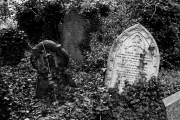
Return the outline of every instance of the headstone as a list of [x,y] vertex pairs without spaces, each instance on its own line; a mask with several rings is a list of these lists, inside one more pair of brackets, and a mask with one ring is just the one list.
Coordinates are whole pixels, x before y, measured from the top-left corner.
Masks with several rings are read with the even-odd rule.
[[65,17],[64,19],[62,32],[63,36],[63,43],[62,41],[63,49],[64,47],[66,51],[67,49],[68,55],[69,53],[71,57],[74,61],[79,62],[83,60],[83,56],[79,48],[79,44],[82,40],[84,37],[84,30],[85,32],[84,28],[85,22],[82,18],[78,13],[74,7],[73,9],[71,9]]
[[132,84],[140,78],[142,78],[147,81],[151,79],[150,78],[154,76],[157,77],[159,68],[160,59],[159,50],[157,45],[153,37],[150,33],[146,28],[139,24],[137,24],[127,29],[119,36],[117,38],[111,47],[108,59],[106,75],[105,76],[105,85],[109,88],[113,88],[118,87],[120,94],[123,90],[123,89],[125,81],[127,81],[131,84]]
[[163,100],[164,104],[166,108],[166,112],[167,120],[180,120],[180,91],[179,91],[174,94],[164,99]]

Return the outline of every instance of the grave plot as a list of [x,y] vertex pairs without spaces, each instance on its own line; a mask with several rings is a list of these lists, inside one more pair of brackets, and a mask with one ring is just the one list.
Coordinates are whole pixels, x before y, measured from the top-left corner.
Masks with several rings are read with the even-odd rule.
[[134,84],[133,83],[141,78],[144,80],[148,81],[152,77],[157,77],[159,68],[160,59],[159,50],[155,40],[148,30],[140,24],[137,24],[127,29],[120,35],[118,37],[113,44],[110,50],[108,59],[106,75],[105,76],[105,84],[108,88],[112,88],[116,87],[120,90],[119,91],[120,94],[123,90],[124,84],[127,80],[130,84]]

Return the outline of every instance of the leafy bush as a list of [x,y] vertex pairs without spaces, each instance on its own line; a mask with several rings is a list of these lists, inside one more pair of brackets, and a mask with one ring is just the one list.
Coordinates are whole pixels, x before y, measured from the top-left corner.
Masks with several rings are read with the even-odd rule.
[[28,0],[19,6],[15,6],[17,7],[17,11],[16,18],[18,22],[18,29],[20,29],[24,31],[28,36],[28,38],[31,44],[37,44],[43,39],[50,39],[54,41],[58,41],[61,42],[60,39],[60,34],[58,30],[58,25],[61,24],[62,24],[65,12],[65,6],[63,6],[63,2],[61,1],[44,1],[40,2],[36,0]]
[[180,10],[180,5],[175,3],[176,2],[159,1],[157,0],[152,3],[145,2],[133,0],[135,1],[131,2],[130,3],[130,11],[133,11],[132,18],[139,22],[143,25],[151,32],[157,43],[160,51],[161,53],[161,63],[165,68],[172,67],[172,66],[166,63],[168,62],[175,66],[179,66],[179,62],[180,56],[179,52],[180,48],[180,15],[178,11]]
[[40,10],[41,13],[40,13],[44,20],[43,21],[44,24],[42,28],[42,37],[45,39],[49,39],[61,42],[61,38],[60,34],[61,34],[63,33],[59,33],[58,28],[59,30],[58,25],[63,23],[63,19],[66,11],[65,12],[65,8],[62,6],[62,2],[61,1],[58,1],[54,2],[49,2],[45,3],[43,8],[41,12]]
[[71,5],[72,6],[79,6],[77,7],[76,7],[79,13],[90,23],[86,29],[85,35],[86,35],[89,40],[85,40],[86,42],[91,40],[88,36],[90,36],[89,32],[90,33],[94,33],[100,30],[101,28],[101,17],[107,17],[109,14],[110,10],[108,5],[101,4],[99,3],[95,4],[95,6],[91,6],[86,9],[87,8],[80,7],[82,3],[76,3],[77,5],[74,4],[69,1],[47,1],[39,2],[35,0],[29,0],[24,3],[17,8],[17,13],[16,18],[18,22],[19,29],[20,29],[24,30],[27,34],[30,41],[30,43],[37,44],[40,40],[41,39],[50,39],[52,40],[61,42],[62,37],[60,35],[63,33],[59,33],[58,29],[58,25],[63,23],[64,21],[63,20],[64,16],[68,10],[69,9],[66,5],[67,3]]
[[[12,111],[15,111],[19,109],[20,105],[16,104],[16,103],[13,98],[14,97],[10,96],[10,91],[8,82],[3,80],[2,78],[4,77],[0,77],[1,78],[0,85],[1,89],[0,94],[0,101],[1,101],[0,103],[1,107],[0,109],[1,119],[6,119],[6,120],[10,118],[11,118]],[[11,79],[12,81],[12,78]]]
[[140,82],[135,85],[136,86],[127,85],[125,89],[126,89],[126,91],[123,95],[127,104],[123,107],[127,107],[131,109],[132,111],[130,112],[136,112],[136,117],[137,117],[143,120],[144,119],[157,119],[165,120],[165,109],[164,105],[162,101],[162,99],[164,96],[163,92],[164,92],[162,88],[164,86],[159,82],[155,80],[157,79],[152,79],[148,82]]
[[165,120],[166,116],[164,104],[163,105],[162,99],[164,96],[162,86],[164,86],[160,83],[152,79],[148,82],[139,82],[135,85],[132,85],[126,84],[126,87],[124,88],[124,92],[120,95],[116,93],[117,91],[112,89],[112,90],[108,91],[112,94],[112,98],[109,102],[109,106],[112,108],[114,115],[117,119],[132,120],[136,119],[141,120],[148,119],[146,120],[154,119],[152,120],[157,120],[162,119],[160,120]]
[[35,0],[30,0],[26,2],[21,6],[18,6],[17,9],[16,20],[17,18],[18,29],[25,31],[25,32],[28,36],[29,42],[35,44],[37,44],[39,41],[41,37],[42,33],[42,28],[44,24],[43,19],[39,13],[40,9],[42,9],[42,6],[41,8],[39,3],[39,7],[37,1]]
[[128,84],[128,82],[126,82],[124,90],[120,96],[118,93],[118,89],[114,88],[113,89],[109,89],[109,93],[111,96],[107,102],[107,106],[113,111],[113,117],[114,115],[117,119],[130,120],[166,120],[166,109],[162,100],[180,90],[180,83],[179,79],[180,75],[177,71],[171,70],[161,70],[158,79],[152,78],[147,82],[141,80],[132,85]]
[[1,57],[0,55],[2,62],[1,66],[4,65],[9,65],[13,66],[19,64],[19,63],[24,56],[25,50],[29,49],[28,48],[28,45],[26,35],[23,31],[21,31],[13,29],[8,29],[6,30],[7,29],[0,31],[0,41]]
[[8,93],[8,88],[7,84],[6,84],[2,81],[0,81],[1,82],[0,85],[1,89],[0,94],[0,102],[1,100],[0,104],[2,107],[0,109],[1,119],[7,119],[11,116],[10,115],[11,110],[7,108],[11,107],[10,106],[10,102],[11,103],[9,100],[9,98],[6,98],[6,96]]
[[[103,27],[102,28],[103,23],[103,19],[109,16],[109,15],[111,11],[110,6],[99,2],[94,3],[96,4],[89,4],[91,5],[85,8],[82,7],[81,10],[82,8],[82,14],[84,17],[89,23],[89,27],[86,31],[88,32],[86,33],[91,33],[91,34],[93,33],[97,35],[98,40],[102,42],[103,40],[102,35],[103,37],[102,33],[103,35],[102,31]],[[92,39],[92,36],[91,37]]]

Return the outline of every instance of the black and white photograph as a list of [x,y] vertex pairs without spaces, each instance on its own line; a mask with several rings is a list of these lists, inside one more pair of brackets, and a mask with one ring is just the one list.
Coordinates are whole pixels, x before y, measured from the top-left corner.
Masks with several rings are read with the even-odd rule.
[[0,120],[180,120],[180,0],[0,0]]

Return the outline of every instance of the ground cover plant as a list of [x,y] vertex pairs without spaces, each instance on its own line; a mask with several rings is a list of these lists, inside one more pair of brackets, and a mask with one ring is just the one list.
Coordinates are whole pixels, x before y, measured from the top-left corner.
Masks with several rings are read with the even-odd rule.
[[44,101],[38,101],[34,99],[36,86],[37,82],[37,71],[33,69],[30,63],[29,58],[30,52],[26,52],[26,56],[16,67],[12,67],[8,66],[2,67],[2,77],[1,89],[3,93],[1,95],[2,104],[7,107],[7,111],[4,111],[5,108],[1,108],[1,112],[6,117],[10,115],[10,119],[27,119],[25,118],[34,119],[94,119],[96,115],[100,112],[104,112],[107,110],[111,110],[110,118],[113,114],[114,119],[127,120],[142,119],[164,119],[165,114],[162,99],[174,93],[180,89],[179,80],[178,80],[180,76],[179,72],[171,70],[161,70],[159,76],[158,80],[153,79],[148,82],[140,82],[135,85],[127,85],[122,95],[121,96],[116,93],[116,89],[108,90],[104,87],[103,74],[101,70],[101,65],[98,65],[98,62],[94,63],[93,67],[89,68],[92,64],[88,66],[85,62],[84,65],[80,66],[73,63],[72,62],[68,70],[68,71],[72,76],[79,88],[70,88],[62,85],[62,86],[56,94],[58,97],[57,101],[51,100],[51,96],[46,96],[46,100],[45,98]]
[[[54,94],[53,90],[49,91],[45,99],[41,100],[34,99],[37,82],[37,72],[30,63],[30,57],[31,51],[23,47],[29,43],[37,42],[40,38],[38,37],[47,38],[48,36],[43,35],[48,32],[41,31],[44,26],[39,23],[40,27],[33,25],[32,30],[28,30],[22,29],[30,22],[21,22],[20,18],[17,18],[19,28],[16,30],[8,30],[6,34],[11,34],[7,35],[1,34],[0,41],[7,49],[7,40],[10,43],[8,47],[12,48],[13,46],[18,49],[16,53],[10,54],[10,56],[2,51],[3,46],[0,43],[1,55],[3,54],[8,58],[1,63],[0,85],[1,89],[0,94],[1,107],[0,109],[1,119],[18,120],[88,120],[99,120],[100,116],[106,120],[165,120],[166,115],[165,112],[165,108],[162,102],[162,99],[180,90],[180,80],[179,82],[180,75],[179,70],[175,66],[179,62],[175,57],[176,63],[174,66],[172,56],[179,53],[178,50],[179,35],[176,29],[179,24],[177,21],[178,17],[176,17],[172,24],[177,23],[173,28],[173,25],[167,26],[163,26],[167,20],[161,20],[166,17],[160,17],[155,14],[159,14],[162,12],[155,12],[153,16],[148,11],[149,14],[141,13],[144,10],[154,10],[154,3],[160,2],[146,3],[140,2],[137,7],[148,6],[139,11],[140,14],[138,18],[133,18],[132,11],[138,14],[138,12],[134,10],[133,4],[129,4],[128,2],[116,1],[116,3],[109,4],[109,13],[101,16],[101,28],[99,32],[98,29],[95,33],[91,33],[90,42],[91,52],[85,52],[84,54],[85,60],[80,64],[75,64],[71,59],[67,70],[79,88],[73,88],[62,85]],[[168,61],[168,66],[166,63],[162,63],[158,78],[157,79],[153,78],[148,82],[140,80],[139,82],[133,85],[126,84],[124,91],[121,95],[117,94],[117,89],[113,89],[107,90],[104,85],[104,74],[101,68],[106,68],[106,64],[109,51],[114,39],[125,29],[135,23],[133,20],[138,21],[142,17],[139,22],[149,27],[146,28],[151,31],[157,42],[161,52],[162,60]],[[49,6],[53,5],[52,9],[56,11],[49,11],[45,16],[48,18],[55,14],[59,15],[59,6],[55,6],[60,3],[53,3],[51,4],[47,2],[47,6],[36,7],[40,10],[40,7],[48,9]],[[162,22],[162,34],[171,33],[172,37],[165,36],[166,41],[161,44],[164,39],[160,39],[162,35],[157,33],[158,30],[151,25],[158,22]],[[172,6],[168,4],[164,4],[161,0],[160,7],[157,3],[157,10],[164,11],[166,7],[171,7],[166,11],[170,12],[171,10],[176,13]],[[27,19],[34,23],[41,20],[41,18],[28,9],[22,8],[26,12],[35,17]],[[8,60],[14,61],[13,56],[19,59],[15,63],[15,65],[11,64],[4,64]],[[55,24],[54,18],[50,23],[46,22],[46,29]],[[57,39],[55,34],[51,32],[55,30],[56,27],[51,27],[52,31],[49,31],[47,35],[51,35]],[[101,15],[96,11],[104,11],[97,9],[91,9],[96,12],[96,17]],[[28,35],[29,41],[23,41],[26,33]],[[145,24],[144,23],[147,17],[153,17]],[[171,43],[172,47],[164,48],[164,47]],[[169,53],[166,53],[169,49],[176,52]],[[33,9],[40,4],[29,2],[37,5],[33,6]],[[32,35],[29,31],[35,31]],[[33,10],[38,13],[44,13],[38,11]],[[79,3],[72,3],[78,6]],[[168,70],[169,62],[171,67]],[[19,43],[15,47],[14,43]],[[39,33],[35,34],[36,29]],[[169,57],[172,60],[165,59]],[[28,1],[25,5],[29,5]],[[102,40],[100,40],[100,32],[101,36]],[[177,47],[175,51],[174,45]],[[126,6],[123,9],[122,5]],[[131,12],[126,11],[131,9]],[[57,98],[54,99],[56,94]],[[165,66],[166,69],[162,68]]]

